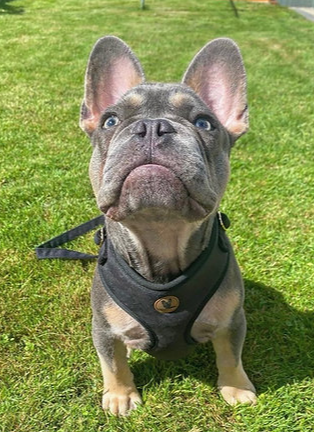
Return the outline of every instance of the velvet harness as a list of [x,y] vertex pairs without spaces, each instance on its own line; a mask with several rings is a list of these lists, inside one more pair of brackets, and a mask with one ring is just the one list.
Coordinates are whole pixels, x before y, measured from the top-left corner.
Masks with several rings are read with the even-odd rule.
[[128,265],[122,257],[116,253],[110,240],[106,238],[100,250],[98,265],[98,271],[105,290],[119,306],[143,326],[149,334],[150,343],[145,351],[154,357],[171,360],[185,356],[197,342],[193,339],[190,333],[193,324],[204,307],[217,290],[225,276],[228,268],[230,252],[222,220],[222,215],[227,222],[226,215],[219,214],[215,219],[210,240],[208,246],[192,264],[178,277],[165,284],[155,283],[148,281]]

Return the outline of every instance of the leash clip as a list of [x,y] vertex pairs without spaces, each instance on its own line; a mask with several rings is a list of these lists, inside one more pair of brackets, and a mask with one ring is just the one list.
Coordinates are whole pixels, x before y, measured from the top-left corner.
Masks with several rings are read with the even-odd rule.
[[94,236],[94,241],[98,246],[102,246],[105,241],[106,237],[106,234],[105,227],[103,227],[97,231]]
[[230,221],[227,215],[219,211],[218,212],[218,218],[220,225],[223,229],[225,232],[230,226]]

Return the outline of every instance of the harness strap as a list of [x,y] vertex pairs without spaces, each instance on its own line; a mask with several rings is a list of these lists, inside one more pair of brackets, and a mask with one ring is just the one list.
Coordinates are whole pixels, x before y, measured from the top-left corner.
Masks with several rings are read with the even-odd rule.
[[[100,251],[98,265],[98,272],[104,289],[114,301],[118,305],[142,325],[149,334],[150,345],[143,350],[156,357],[163,359],[174,359],[179,358],[187,354],[196,342],[190,334],[192,326],[205,305],[215,293],[221,284],[228,270],[230,251],[230,247],[219,216],[215,217],[211,236],[208,246],[195,261],[176,278],[167,283],[155,283],[145,279],[127,264],[121,256],[117,254],[110,240],[105,241]],[[224,227],[231,223],[225,215]]]
[[[104,225],[104,217],[105,216],[101,215],[72,229],[43,243],[35,248],[37,259],[63,259],[86,260],[90,260],[97,259],[99,255],[94,255],[80,252],[73,250],[57,248],[65,243],[66,243],[75,239],[80,236],[85,234],[100,225]],[[96,236],[100,234],[97,232],[95,236],[95,242],[98,244]]]

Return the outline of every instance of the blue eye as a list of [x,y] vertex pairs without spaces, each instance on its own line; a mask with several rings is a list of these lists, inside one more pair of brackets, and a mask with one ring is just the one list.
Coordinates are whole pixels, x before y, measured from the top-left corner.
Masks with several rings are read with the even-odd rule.
[[209,131],[212,129],[212,125],[211,124],[207,119],[203,118],[197,118],[194,123],[194,125],[198,128]]
[[118,123],[119,125],[119,120],[117,116],[113,115],[109,117],[104,121],[103,127],[104,129],[108,129],[117,125]]

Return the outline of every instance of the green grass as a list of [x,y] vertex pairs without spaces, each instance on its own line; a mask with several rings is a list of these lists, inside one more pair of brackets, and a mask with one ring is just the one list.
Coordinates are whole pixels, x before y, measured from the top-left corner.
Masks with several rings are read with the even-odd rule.
[[[140,11],[138,0],[26,0],[10,1],[0,0],[0,239],[1,255],[0,350],[0,432],[92,432],[96,431],[249,432],[313,431],[314,359],[313,254],[314,234],[313,144],[314,116],[314,24],[286,9],[274,6],[237,2],[240,18],[236,20],[228,1],[166,0],[147,0],[148,10]],[[89,52],[96,39],[105,34],[115,34],[128,42],[141,60],[149,80],[178,81],[195,52],[210,39],[221,36],[233,37],[241,47],[248,75],[251,128],[249,133],[239,141],[232,154],[232,177],[222,206],[233,222],[230,233],[247,285],[246,303],[248,332],[244,353],[245,366],[260,395],[258,405],[230,407],[223,402],[215,387],[216,374],[211,346],[200,346],[190,358],[176,363],[161,363],[139,352],[132,358],[131,365],[145,404],[127,419],[116,419],[104,414],[100,407],[102,384],[100,369],[90,336],[91,318],[89,295],[93,266],[82,267],[78,262],[36,261],[33,249],[35,245],[98,214],[87,175],[91,150],[88,142],[78,127],[78,114],[83,91],[83,78]],[[96,252],[91,234],[73,243],[79,250]]]

